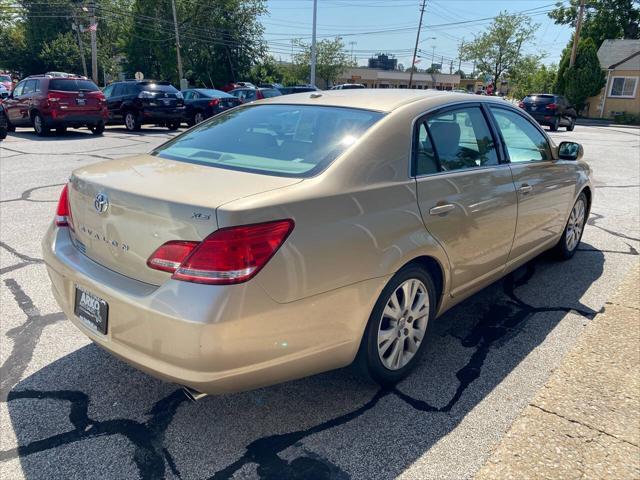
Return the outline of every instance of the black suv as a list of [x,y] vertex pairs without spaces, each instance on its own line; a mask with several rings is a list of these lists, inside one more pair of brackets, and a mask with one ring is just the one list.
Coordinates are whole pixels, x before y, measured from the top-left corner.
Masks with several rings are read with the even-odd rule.
[[184,102],[182,94],[168,82],[148,80],[141,81],[129,81],[115,82],[106,87],[103,92],[105,96],[109,113],[109,124],[124,124],[128,131],[138,131],[143,124],[153,124],[167,127],[171,130],[176,130],[184,119],[185,111]]
[[565,97],[560,95],[548,94],[529,94],[519,103],[519,107],[524,109],[528,113],[540,124],[549,126],[552,131],[557,131],[560,126],[565,126],[568,131],[573,131],[577,115],[575,108],[569,104]]

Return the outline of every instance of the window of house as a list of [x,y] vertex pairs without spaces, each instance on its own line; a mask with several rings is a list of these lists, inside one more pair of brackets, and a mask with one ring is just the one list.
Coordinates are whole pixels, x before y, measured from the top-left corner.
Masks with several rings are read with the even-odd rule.
[[611,83],[609,94],[610,97],[631,98],[635,97],[638,80],[638,77],[613,77]]

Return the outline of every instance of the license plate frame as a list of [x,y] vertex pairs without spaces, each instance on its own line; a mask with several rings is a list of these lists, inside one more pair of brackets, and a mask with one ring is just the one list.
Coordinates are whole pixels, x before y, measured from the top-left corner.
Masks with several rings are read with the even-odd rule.
[[75,284],[74,315],[90,328],[106,336],[108,329],[108,321],[109,307],[108,302],[92,292],[81,286]]

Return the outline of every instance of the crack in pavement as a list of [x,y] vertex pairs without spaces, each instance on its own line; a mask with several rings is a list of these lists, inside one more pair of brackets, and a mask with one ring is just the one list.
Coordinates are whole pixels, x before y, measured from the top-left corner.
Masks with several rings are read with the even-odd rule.
[[20,253],[16,250],[4,242],[0,241],[0,247],[5,249],[11,254],[23,261],[20,263],[0,268],[0,275],[2,275],[21,268],[31,265],[36,264],[41,264],[45,262],[42,259],[31,257]]
[[20,197],[11,199],[4,200],[0,200],[0,203],[6,203],[20,201],[25,201],[37,203],[57,203],[59,200],[36,200],[30,198],[32,193],[38,190],[66,185],[63,183],[60,184],[52,184],[41,186],[31,188],[26,190],[22,193]]
[[599,433],[627,444],[635,447],[639,447],[639,445],[598,428],[592,426],[574,419],[569,418],[556,412],[546,409],[540,406],[530,402],[530,406],[548,414],[553,415],[566,421],[572,423],[582,426],[590,430],[595,431]]
[[135,449],[133,459],[143,480],[154,480],[165,477],[165,460],[176,477],[181,478],[171,454],[163,447],[165,433],[180,405],[187,401],[186,397],[179,389],[156,402],[147,414],[151,417],[145,423],[129,419],[119,419],[100,421],[91,419],[88,415],[89,397],[81,391],[53,391],[19,390],[9,392],[8,401],[15,401],[21,399],[46,399],[70,402],[69,420],[75,429],[0,452],[0,461],[6,461],[15,458],[49,450],[62,446],[92,438],[111,435],[122,435],[132,443]]
[[65,318],[64,314],[60,312],[42,315],[31,299],[14,279],[8,279],[3,282],[11,292],[19,307],[27,317],[26,321],[22,324],[9,330],[5,336],[13,340],[13,346],[9,355],[0,368],[0,401],[4,401],[10,389],[14,387],[20,380],[23,373],[27,369],[44,328]]
[[597,224],[596,222],[606,217],[604,215],[598,214],[592,211],[590,213],[590,217],[586,224],[593,226],[614,236],[620,238],[624,238],[624,239],[633,241],[640,242],[640,238],[627,236],[627,235],[607,229]]

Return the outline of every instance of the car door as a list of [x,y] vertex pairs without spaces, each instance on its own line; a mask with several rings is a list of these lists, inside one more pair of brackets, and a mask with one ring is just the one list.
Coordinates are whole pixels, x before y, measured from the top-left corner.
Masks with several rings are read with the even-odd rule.
[[509,166],[501,161],[494,134],[487,119],[487,113],[479,103],[468,103],[430,113],[416,122],[414,130],[414,174],[416,178],[418,202],[423,220],[428,231],[442,246],[446,252],[451,266],[451,296],[465,295],[481,288],[501,275],[509,256],[516,227],[517,211],[517,200]]
[[[123,97],[124,89],[124,84],[120,83],[116,83],[111,85],[105,89],[104,93],[106,98],[109,115],[109,120],[112,121],[118,122],[122,120],[122,116],[121,107]],[[112,88],[112,91],[107,89]]]
[[7,99],[3,102],[8,119],[13,125],[20,126],[19,104],[23,89],[26,81],[22,81],[17,84],[12,91]]
[[502,142],[508,159],[518,197],[518,218],[514,242],[509,262],[519,263],[523,258],[532,256],[550,246],[557,240],[563,231],[575,188],[575,180],[574,163],[553,159],[550,143],[541,129],[521,113],[512,108],[492,105],[490,109],[500,132]]

